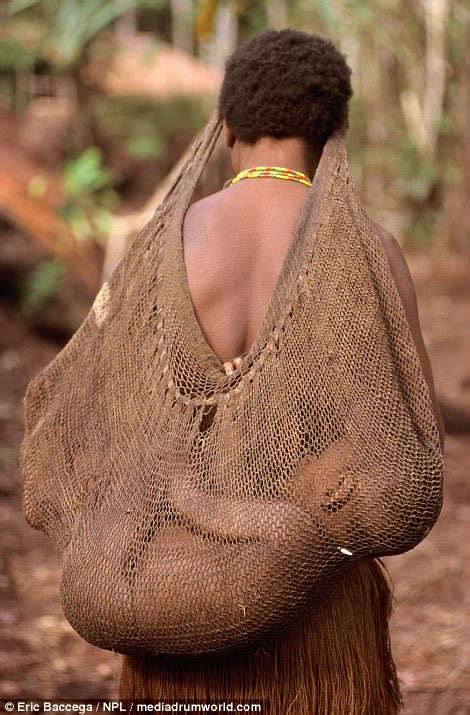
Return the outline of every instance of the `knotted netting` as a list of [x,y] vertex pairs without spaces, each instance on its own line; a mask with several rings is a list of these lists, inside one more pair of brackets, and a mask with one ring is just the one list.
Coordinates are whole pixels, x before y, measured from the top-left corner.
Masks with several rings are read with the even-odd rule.
[[204,338],[193,309],[183,257],[182,222],[197,183],[218,138],[222,124],[214,113],[167,195],[100,292],[82,325],[55,359],[29,384],[25,400],[26,429],[21,453],[24,511],[28,523],[52,537],[62,558],[61,599],[65,615],[77,632],[94,645],[124,653],[177,654],[222,652],[248,644],[291,623],[326,596],[349,567],[365,559],[404,552],[419,543],[435,522],[441,509],[443,460],[430,394],[385,253],[358,198],[349,175],[344,137],[337,133],[326,144],[257,338],[238,369],[229,375]]

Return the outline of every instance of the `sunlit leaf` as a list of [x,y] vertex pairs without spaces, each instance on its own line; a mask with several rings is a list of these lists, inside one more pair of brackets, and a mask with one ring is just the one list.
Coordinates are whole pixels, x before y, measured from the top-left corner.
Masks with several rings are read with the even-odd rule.
[[31,8],[40,3],[40,0],[10,0],[8,7],[9,13],[13,15],[22,12]]
[[39,198],[43,197],[46,192],[48,187],[48,183],[47,179],[43,176],[38,174],[31,179],[28,184],[27,189],[28,195],[34,198]]
[[39,264],[26,282],[24,289],[24,294],[22,300],[22,307],[27,316],[41,311],[50,299],[54,296],[58,289],[65,271],[65,266],[58,260],[54,259],[44,261]]
[[67,196],[76,196],[85,191],[91,192],[99,190],[108,184],[110,179],[110,173],[102,165],[102,152],[98,147],[90,146],[83,151],[79,157],[67,163],[64,174],[65,188]]
[[138,134],[132,134],[126,143],[126,147],[130,155],[141,159],[160,156],[164,149],[164,143],[162,139],[155,135],[151,136]]

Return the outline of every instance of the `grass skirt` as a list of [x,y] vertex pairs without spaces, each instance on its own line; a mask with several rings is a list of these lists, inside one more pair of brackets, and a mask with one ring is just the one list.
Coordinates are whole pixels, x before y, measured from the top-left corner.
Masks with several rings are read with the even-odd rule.
[[119,697],[131,699],[145,698],[166,701],[184,701],[203,702],[219,700],[248,701],[264,701],[262,713],[272,715],[389,715],[399,712],[402,703],[397,676],[391,653],[388,623],[391,611],[392,595],[386,572],[378,560],[370,560],[352,568],[328,599],[283,634],[250,651],[222,656],[187,657],[181,658],[124,656]]

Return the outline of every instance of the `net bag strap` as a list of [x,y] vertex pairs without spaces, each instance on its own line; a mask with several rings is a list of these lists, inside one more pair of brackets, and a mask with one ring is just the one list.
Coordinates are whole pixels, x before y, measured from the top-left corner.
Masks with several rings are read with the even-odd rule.
[[172,209],[176,204],[181,205],[186,205],[189,200],[200,177],[210,157],[221,132],[222,126],[222,122],[218,117],[218,110],[214,110],[205,126],[193,143],[191,149],[187,158],[176,175],[162,203],[157,209],[164,207],[166,211]]

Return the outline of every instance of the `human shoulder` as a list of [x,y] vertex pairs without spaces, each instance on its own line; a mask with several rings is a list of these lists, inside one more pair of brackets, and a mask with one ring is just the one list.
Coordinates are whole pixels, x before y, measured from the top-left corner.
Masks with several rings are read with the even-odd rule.
[[214,195],[210,195],[192,203],[186,211],[183,220],[183,241],[185,261],[187,266],[194,268],[194,271],[198,276],[204,264],[206,269],[205,276],[207,281],[207,256],[213,254],[214,248],[212,239],[217,233],[216,216],[217,212],[214,209]]
[[372,223],[374,230],[384,249],[389,265],[391,273],[401,299],[410,330],[420,361],[424,376],[429,388],[436,420],[439,428],[441,447],[444,443],[444,427],[435,390],[431,365],[421,330],[416,292],[413,280],[407,263],[399,243],[394,235],[378,224]]
[[224,198],[223,191],[218,191],[194,202],[190,205],[185,214],[184,221],[184,227],[193,229],[210,226],[214,221],[217,215],[217,209],[220,208]]
[[391,272],[403,301],[412,305],[416,305],[416,293],[410,270],[398,240],[387,230],[379,224],[372,223],[374,230],[383,247],[387,257]]
[[377,223],[372,223],[377,237],[380,241],[386,254],[391,274],[403,304],[408,321],[415,341],[421,346],[423,342],[420,325],[417,299],[415,287],[410,270],[401,247],[398,241],[393,234]]

